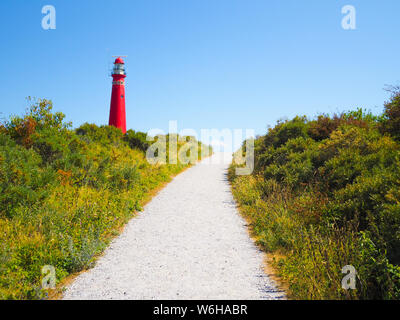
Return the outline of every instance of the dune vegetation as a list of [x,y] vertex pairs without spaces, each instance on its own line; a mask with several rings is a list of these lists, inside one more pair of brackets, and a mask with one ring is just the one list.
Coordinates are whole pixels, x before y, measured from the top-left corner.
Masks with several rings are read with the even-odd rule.
[[[288,283],[290,297],[297,299],[400,299],[400,92],[399,88],[393,88],[391,100],[386,102],[383,114],[377,116],[361,109],[337,115],[321,115],[314,119],[301,117],[279,122],[265,135],[255,138],[255,170],[251,176],[235,176],[235,168],[242,165],[234,161],[229,171],[233,192],[243,214],[250,222],[252,231],[259,245],[274,258],[273,264],[283,280]],[[357,273],[356,290],[342,289],[342,268],[347,265],[353,266]]]
[[[68,276],[91,267],[95,259],[105,248],[112,238],[119,234],[125,224],[141,210],[144,203],[149,200],[156,190],[185,168],[189,164],[151,164],[147,161],[145,152],[150,143],[146,139],[146,134],[129,130],[124,136],[119,129],[108,126],[97,126],[93,124],[85,124],[73,131],[71,124],[65,122],[63,113],[52,112],[52,102],[45,100],[33,101],[29,111],[22,117],[15,116],[0,124],[0,299],[41,299],[47,297],[48,292],[41,287],[43,278],[42,267],[47,265],[54,266],[58,285]],[[196,141],[205,156],[211,152],[210,148]],[[178,142],[178,148],[183,146],[184,142]]]

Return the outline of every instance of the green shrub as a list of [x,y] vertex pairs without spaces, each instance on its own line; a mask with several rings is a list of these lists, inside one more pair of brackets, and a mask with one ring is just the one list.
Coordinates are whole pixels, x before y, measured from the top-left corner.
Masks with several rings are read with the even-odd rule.
[[128,130],[124,138],[124,139],[132,149],[136,148],[145,152],[148,148],[150,143],[146,140],[147,136],[145,133],[141,132],[136,132],[133,130]]
[[306,117],[295,117],[292,121],[278,122],[277,126],[269,131],[268,135],[266,135],[264,141],[266,146],[272,146],[277,148],[283,145],[288,141],[295,138],[302,137],[308,137],[307,132],[308,126]]
[[55,174],[52,169],[41,169],[42,159],[31,149],[27,150],[23,147],[18,145],[7,135],[0,135],[0,217],[13,217],[17,209],[21,206],[31,206],[43,200],[47,197],[49,190],[54,182]]
[[[233,163],[229,170],[229,177],[235,197],[241,207],[241,211],[249,218],[258,243],[267,251],[284,255],[275,264],[281,275],[290,284],[290,297],[304,299],[400,299],[400,149],[396,115],[399,96],[397,92],[386,105],[383,116],[375,116],[361,109],[333,116],[321,115],[315,120],[309,120],[304,117],[297,117],[292,120],[280,122],[265,135],[255,140],[255,170],[251,176],[236,177],[234,173],[239,164]],[[358,273],[357,289],[353,291],[341,289],[342,269],[346,265],[353,265]]]
[[94,124],[85,123],[75,130],[76,134],[82,138],[85,141],[89,143],[91,142],[95,142],[99,143],[104,146],[114,144],[119,144],[122,142],[123,134],[121,130],[112,126],[106,126],[104,125],[100,127]]
[[380,125],[381,132],[386,133],[394,137],[398,141],[400,141],[400,87],[394,87],[388,90],[392,92],[392,96],[389,102],[385,102],[385,108],[383,116],[383,120],[381,122],[381,127]]
[[71,125],[64,122],[64,115],[60,113],[53,113],[51,101],[37,100],[23,117],[14,117],[0,126],[0,299],[37,299],[46,298],[47,291],[41,289],[41,268],[47,264],[55,267],[58,284],[71,274],[91,267],[97,255],[101,253],[109,242],[134,215],[151,196],[151,191],[170,180],[172,176],[180,172],[187,165],[183,164],[150,165],[145,158],[145,135],[131,130],[124,136],[120,130],[114,127],[85,124],[75,130],[70,129]]

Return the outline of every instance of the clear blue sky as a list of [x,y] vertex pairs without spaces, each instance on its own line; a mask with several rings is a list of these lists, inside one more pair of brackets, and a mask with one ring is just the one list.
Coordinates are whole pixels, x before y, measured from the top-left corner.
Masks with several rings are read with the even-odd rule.
[[[383,89],[385,84],[398,84],[400,80],[399,54],[400,50],[400,1],[396,0],[212,0],[137,0],[112,1],[90,0],[79,1],[65,0],[5,0],[0,2],[1,26],[0,75],[1,117],[23,113],[26,107],[25,96],[53,99],[56,111],[63,111],[76,127],[85,122],[107,125],[111,90],[111,79],[109,73],[112,63],[112,55],[127,55],[127,128],[144,131],[154,128],[166,129],[170,120],[177,120],[180,128],[254,128],[259,135],[281,118],[302,114],[311,116],[318,113],[340,111],[361,106],[379,114],[388,95]],[[57,29],[46,31],[41,28],[42,5],[55,5],[57,16]],[[357,8],[357,30],[343,30],[341,8],[348,3]]]

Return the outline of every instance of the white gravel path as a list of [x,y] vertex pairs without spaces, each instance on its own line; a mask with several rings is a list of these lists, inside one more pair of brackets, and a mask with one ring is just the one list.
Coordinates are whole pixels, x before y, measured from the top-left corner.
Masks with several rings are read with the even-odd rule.
[[[263,254],[251,241],[247,232],[246,223],[240,216],[236,208],[226,176],[227,164],[205,164],[211,160],[207,159],[201,163],[185,171],[179,175],[148,203],[142,213],[130,221],[121,235],[114,240],[94,268],[78,276],[65,292],[64,299],[212,299],[225,299],[284,299],[284,293],[276,289],[273,283],[262,271]],[[216,153],[211,162],[221,155]]]

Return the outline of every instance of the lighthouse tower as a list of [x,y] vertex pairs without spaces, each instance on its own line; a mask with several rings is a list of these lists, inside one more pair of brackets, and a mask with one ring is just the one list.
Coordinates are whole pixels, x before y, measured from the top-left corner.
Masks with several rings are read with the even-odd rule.
[[124,134],[126,133],[126,121],[125,98],[125,80],[126,76],[124,60],[119,56],[114,63],[114,67],[112,73],[113,82],[112,83],[112,91],[110,111],[109,121],[109,125],[116,127],[121,129]]

